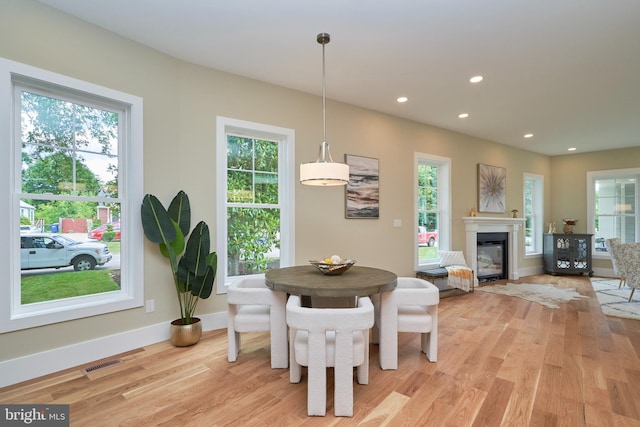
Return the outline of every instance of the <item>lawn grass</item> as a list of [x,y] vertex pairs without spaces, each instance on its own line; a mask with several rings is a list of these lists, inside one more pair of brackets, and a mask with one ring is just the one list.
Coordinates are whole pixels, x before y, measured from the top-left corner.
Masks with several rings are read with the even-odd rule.
[[21,303],[26,304],[67,298],[86,295],[119,290],[119,285],[112,280],[110,270],[91,270],[87,271],[80,271],[60,272],[30,275],[22,277],[21,286]]
[[438,248],[434,246],[433,247],[425,246],[420,246],[419,249],[419,259],[421,260],[434,259],[438,260]]
[[113,241],[109,242],[100,242],[106,244],[110,252],[110,253],[114,254],[115,253],[120,253],[121,242],[119,241]]

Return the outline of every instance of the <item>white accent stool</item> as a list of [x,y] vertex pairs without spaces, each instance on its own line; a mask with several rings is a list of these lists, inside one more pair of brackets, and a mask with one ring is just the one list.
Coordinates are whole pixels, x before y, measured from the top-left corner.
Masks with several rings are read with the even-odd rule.
[[286,314],[286,293],[271,290],[266,287],[264,277],[258,277],[248,277],[237,282],[230,286],[228,290],[228,362],[235,362],[239,353],[241,344],[240,333],[253,332],[270,332],[271,348],[271,368],[288,368],[288,348]]
[[379,328],[380,326],[379,353],[380,365],[383,370],[397,369],[398,363],[398,332],[410,332],[421,333],[421,349],[426,355],[430,362],[437,362],[438,307],[439,301],[439,289],[431,283],[418,278],[404,277],[398,277],[397,286],[393,291],[381,293]]
[[374,324],[374,310],[370,297],[360,297],[356,308],[312,308],[302,307],[300,296],[291,295],[287,303],[287,322],[290,328],[290,383],[297,383],[301,381],[301,366],[307,366],[308,378],[307,395],[309,416],[324,416],[326,412],[326,367],[334,367],[335,382],[334,397],[334,415],[339,416],[353,416],[353,368],[357,366],[357,381],[361,384],[368,384],[369,362],[369,330]]

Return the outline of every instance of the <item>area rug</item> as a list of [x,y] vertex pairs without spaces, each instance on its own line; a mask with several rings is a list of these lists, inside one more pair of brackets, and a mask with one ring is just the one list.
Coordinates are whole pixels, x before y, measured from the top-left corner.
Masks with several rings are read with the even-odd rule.
[[559,308],[559,304],[567,302],[575,299],[588,298],[576,292],[575,288],[562,288],[549,284],[522,284],[508,283],[504,285],[481,286],[475,289],[481,291],[518,297],[523,299],[541,304],[549,308]]
[[638,290],[634,295],[634,297],[631,302],[628,301],[631,289],[625,286],[618,290],[619,279],[599,278],[594,277],[590,280],[604,314],[610,316],[626,318],[640,320],[640,297],[636,297]]

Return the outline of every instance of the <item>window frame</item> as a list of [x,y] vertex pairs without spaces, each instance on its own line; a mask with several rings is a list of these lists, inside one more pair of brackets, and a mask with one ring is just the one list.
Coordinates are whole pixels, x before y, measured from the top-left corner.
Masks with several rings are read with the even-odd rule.
[[216,293],[225,295],[229,286],[236,281],[249,276],[239,276],[229,277],[227,269],[227,210],[229,206],[227,200],[227,134],[230,133],[247,137],[277,141],[279,145],[278,186],[278,206],[281,212],[280,233],[280,263],[282,267],[293,265],[295,256],[295,131],[292,129],[236,119],[220,116],[216,117],[216,212],[217,216],[216,227],[216,239],[218,251],[218,267]]
[[414,190],[414,220],[412,229],[414,238],[412,240],[414,247],[414,268],[416,271],[439,267],[439,258],[428,259],[425,263],[420,264],[419,253],[418,237],[417,233],[419,221],[419,188],[418,184],[419,166],[421,164],[433,165],[438,167],[438,211],[439,215],[438,234],[438,251],[443,250],[450,250],[452,217],[451,216],[451,181],[452,159],[425,153],[415,152],[414,157],[413,192]]
[[[523,218],[525,218],[525,222],[523,225],[523,236],[524,258],[542,255],[543,249],[543,242],[544,226],[543,222],[544,216],[544,176],[530,173],[523,173]],[[531,216],[533,225],[533,251],[527,251],[526,240],[526,220],[527,216]],[[528,181],[532,181],[532,201],[533,211],[530,215],[526,209],[526,186]]]
[[[137,207],[143,195],[143,103],[142,98],[31,66],[0,58],[0,99],[7,100],[0,105],[0,135],[4,135],[9,142],[9,156],[2,156],[0,167],[5,185],[0,186],[0,197],[11,202],[0,209],[0,224],[5,224],[11,244],[0,246],[0,277],[12,285],[0,287],[0,333],[40,326],[134,308],[143,306],[144,276],[142,230]],[[15,85],[36,87],[58,98],[91,100],[94,105],[110,105],[123,110],[123,134],[119,136],[119,188],[118,199],[122,212],[121,219],[125,236],[121,242],[121,291],[103,293],[22,306],[20,302],[21,271],[20,266],[20,219],[21,179],[19,171],[21,166],[20,125],[20,100],[15,97]],[[81,201],[98,201],[99,197],[84,197]],[[53,200],[61,197],[52,195]]]
[[[595,184],[597,180],[611,179],[632,178],[636,179],[636,183],[635,206],[636,210],[635,217],[635,241],[640,242],[640,212],[638,212],[640,200],[640,168],[627,168],[623,169],[619,169],[595,171],[587,171],[587,234],[593,234],[592,244],[593,246],[592,257],[596,259],[610,259],[610,255],[605,251],[596,250],[596,233],[595,228],[596,206],[596,199]],[[602,236],[605,237],[620,237],[618,236]]]

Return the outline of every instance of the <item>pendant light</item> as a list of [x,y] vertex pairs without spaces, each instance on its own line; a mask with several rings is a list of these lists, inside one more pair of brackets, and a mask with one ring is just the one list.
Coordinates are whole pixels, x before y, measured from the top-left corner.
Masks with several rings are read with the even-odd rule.
[[334,162],[331,156],[329,144],[326,140],[326,92],[325,69],[325,46],[330,40],[330,35],[326,33],[321,33],[317,35],[317,42],[322,45],[322,105],[323,127],[323,140],[320,145],[318,157],[315,162],[306,163],[300,164],[300,182],[305,185],[320,186],[334,186],[347,184],[349,179],[349,167],[347,164]]

